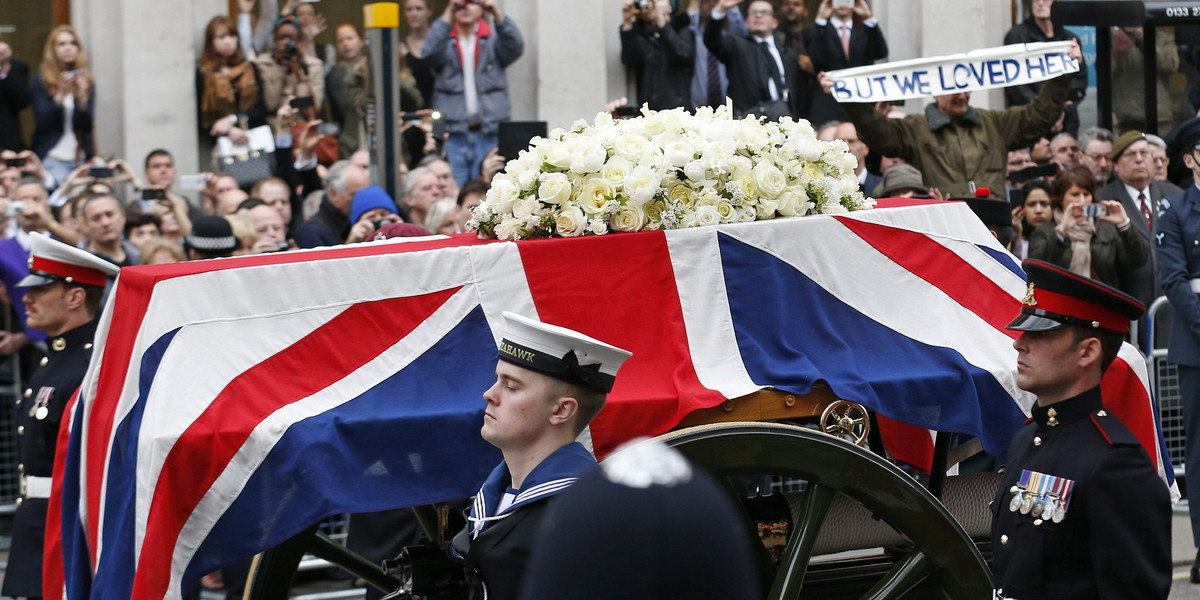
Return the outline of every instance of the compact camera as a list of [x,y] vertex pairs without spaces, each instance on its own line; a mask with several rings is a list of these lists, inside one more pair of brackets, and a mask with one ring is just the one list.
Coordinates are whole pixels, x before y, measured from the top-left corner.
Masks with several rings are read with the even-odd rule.
[[291,57],[295,57],[299,55],[299,50],[298,46],[295,41],[289,40],[284,43],[284,52],[286,56]]
[[5,166],[8,168],[20,168],[24,167],[26,162],[24,158],[6,158],[5,161]]
[[652,8],[653,4],[652,0],[635,0],[633,7],[637,10],[642,11],[650,10]]
[[8,204],[5,212],[8,217],[14,217],[23,213],[26,208],[26,203],[23,201],[13,201]]
[[1108,208],[1102,204],[1098,203],[1083,205],[1082,210],[1084,217],[1099,217],[1108,216],[1109,214]]

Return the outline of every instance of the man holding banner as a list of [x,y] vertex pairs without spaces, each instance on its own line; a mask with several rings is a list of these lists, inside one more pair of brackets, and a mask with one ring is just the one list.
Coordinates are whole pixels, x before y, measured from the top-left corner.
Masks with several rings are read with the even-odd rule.
[[[1029,146],[1047,135],[1062,113],[1070,85],[1070,74],[1078,71],[1082,55],[1076,42],[1053,42],[988,48],[961,55],[908,60],[824,73],[819,77],[823,89],[842,104],[864,143],[881,154],[903,158],[922,172],[927,184],[951,195],[973,195],[972,186],[987,187],[998,193],[1004,188],[1007,151]],[[969,105],[970,92],[1048,80],[1032,103],[999,111],[976,109]],[[892,120],[874,110],[874,102],[935,96],[922,114]]]

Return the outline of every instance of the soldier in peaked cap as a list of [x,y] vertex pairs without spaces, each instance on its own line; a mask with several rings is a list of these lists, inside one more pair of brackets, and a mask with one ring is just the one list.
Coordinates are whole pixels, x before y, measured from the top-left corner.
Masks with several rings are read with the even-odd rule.
[[[1197,295],[1200,291],[1200,118],[1191,118],[1175,129],[1169,136],[1173,150],[1182,156],[1182,163],[1192,171],[1194,183],[1182,194],[1165,199],[1160,203],[1160,215],[1155,227],[1155,248],[1161,285],[1174,310],[1168,345],[1168,360],[1177,366],[1184,414],[1185,444],[1185,470],[1192,469],[1192,473],[1200,472],[1200,299]],[[1190,574],[1192,583],[1200,583],[1200,499],[1200,481],[1200,477],[1187,477],[1185,481],[1191,519],[1194,546],[1198,549]]]
[[1028,260],[1022,263],[1029,281],[1021,312],[1007,327],[1022,333],[1013,346],[1018,351],[1017,386],[1036,395],[1031,418],[1013,439],[1001,484],[991,505],[995,597],[1022,599],[1166,599],[1171,583],[1170,527],[1171,509],[1167,487],[1138,439],[1104,407],[1100,386],[1103,373],[1116,357],[1131,322],[1145,311],[1135,299],[1117,290],[1042,261]]
[[474,582],[473,598],[493,600],[517,600],[539,522],[552,498],[573,483],[577,477],[597,463],[588,450],[576,440],[600,410],[615,381],[616,372],[631,353],[576,332],[505,311],[506,334],[500,343],[495,384],[485,392],[486,407],[481,437],[501,450],[504,461],[492,472],[473,501],[467,527],[454,538],[449,551],[452,557],[462,560],[480,581]]
[[24,299],[28,325],[47,334],[47,354],[17,402],[16,414],[18,470],[20,478],[20,493],[14,518],[12,545],[1,594],[5,596],[37,598],[42,596],[42,570],[43,540],[58,433],[66,404],[81,383],[90,359],[97,315],[105,285],[120,270],[117,266],[89,253],[35,233],[31,235],[29,274],[17,284],[27,289]]

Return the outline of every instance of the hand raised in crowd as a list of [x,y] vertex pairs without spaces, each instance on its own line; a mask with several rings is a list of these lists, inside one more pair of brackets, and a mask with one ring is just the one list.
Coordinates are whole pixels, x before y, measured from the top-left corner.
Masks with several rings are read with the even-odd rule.
[[0,75],[6,75],[10,68],[12,53],[11,47],[6,43],[0,41]]
[[1022,236],[1025,212],[1025,209],[1023,205],[1018,205],[1012,209],[1012,239],[1016,240]]
[[625,0],[622,6],[622,19],[623,17],[622,29],[628,31],[632,28],[634,19],[641,12],[634,6],[634,0]]
[[255,0],[238,0],[238,9],[240,13],[247,14],[251,13],[255,3]]
[[309,25],[305,26],[303,32],[306,40],[310,41],[315,40],[316,36],[323,32],[326,28],[326,19],[321,13],[315,13],[313,19],[313,20]]
[[1124,225],[1129,219],[1129,218],[1121,202],[1112,200],[1100,200],[1099,203],[1105,206],[1108,211],[1108,215],[1097,217],[1101,220],[1106,221],[1118,226]]
[[611,114],[614,118],[618,118],[617,111],[618,109],[628,104],[628,97],[621,97],[607,103],[602,111]]
[[930,187],[929,192],[930,196],[936,200],[941,201],[945,201],[948,199],[948,195],[940,190],[941,189]]
[[819,20],[828,20],[833,14],[832,0],[822,0],[818,8],[816,19]]
[[118,182],[125,181],[129,182],[139,188],[143,187],[140,179],[134,170],[128,164],[125,160],[118,158],[108,162],[108,166],[113,170],[114,174],[113,180]]
[[10,356],[22,348],[28,342],[28,338],[25,333],[21,332],[16,333],[5,331],[0,331],[0,354],[6,356]]
[[318,119],[307,122],[300,131],[297,139],[294,144],[299,150],[299,159],[305,161],[311,160],[314,155],[315,148],[324,136],[319,133],[318,126],[324,122]]
[[743,0],[718,0],[717,3],[716,8],[720,8],[722,12],[726,12],[735,8],[743,2]]
[[275,134],[280,135],[289,132],[297,117],[299,111],[291,106],[292,95],[284,98],[282,104],[276,112],[277,128]]
[[853,10],[855,16],[865,21],[873,16],[871,11],[865,0],[856,0]]
[[835,84],[834,79],[829,76],[823,71],[818,74],[818,82],[824,92],[831,95]]
[[498,148],[493,148],[487,155],[481,164],[481,174],[480,178],[490,183],[496,174],[503,170],[506,166],[507,158],[499,154]]

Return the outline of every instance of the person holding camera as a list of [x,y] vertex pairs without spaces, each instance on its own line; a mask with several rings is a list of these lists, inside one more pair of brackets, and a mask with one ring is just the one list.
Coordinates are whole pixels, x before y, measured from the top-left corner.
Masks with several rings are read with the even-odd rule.
[[239,45],[235,25],[227,16],[216,16],[206,26],[204,49],[198,64],[195,81],[198,104],[198,120],[203,139],[212,144],[217,137],[228,136],[234,144],[245,144],[247,140],[245,129],[265,125],[267,111],[259,75],[255,65],[248,60]]
[[[479,175],[481,163],[492,149],[498,147],[498,124],[511,119],[511,108],[505,69],[524,53],[524,41],[516,24],[501,10],[498,0],[450,0],[440,18],[434,22],[426,39],[423,54],[434,75],[433,107],[441,113],[448,137],[445,146],[446,156],[452,166],[459,186]],[[485,13],[492,15],[492,24],[482,18]]]
[[[887,58],[888,48],[882,30],[865,0],[823,0],[819,6],[814,27],[805,31],[805,43],[816,72],[830,71],[868,65]],[[814,91],[811,121],[817,123],[847,119],[845,112],[838,103],[818,89]]]
[[774,34],[778,26],[772,2],[765,0],[755,0],[750,3],[746,15],[747,35],[723,35],[722,28],[728,11],[740,4],[743,0],[719,0],[711,11],[709,21],[704,32],[704,45],[726,66],[729,80],[728,95],[732,100],[735,115],[739,117],[752,114],[775,120],[785,115],[797,118],[807,116],[809,105],[797,53],[776,40]]
[[303,38],[300,26],[295,16],[289,15],[277,19],[274,30],[274,48],[272,52],[259,54],[253,62],[257,68],[266,110],[272,115],[266,121],[278,132],[276,113],[289,97],[293,98],[292,105],[305,113],[305,119],[315,118],[325,94],[324,67],[322,60],[302,52],[301,42]]
[[680,107],[690,108],[690,86],[694,67],[695,39],[686,14],[671,15],[670,0],[625,0],[622,11],[624,20],[620,30],[622,64],[637,73],[639,105],[648,104],[651,109],[662,110]]
[[56,182],[64,181],[74,167],[84,162],[95,154],[93,134],[94,104],[94,92],[92,78],[82,46],[74,29],[65,25],[54,28],[47,38],[40,70],[33,77],[30,88],[35,120],[35,128],[32,138],[32,148]]
[[1053,216],[1052,220],[1036,228],[1029,236],[1028,258],[1041,260],[1060,266],[1085,277],[1090,277],[1128,293],[1133,273],[1148,261],[1149,247],[1145,240],[1135,229],[1121,201],[1093,200],[1097,185],[1089,169],[1078,167],[1060,172],[1053,181],[1050,198]]

